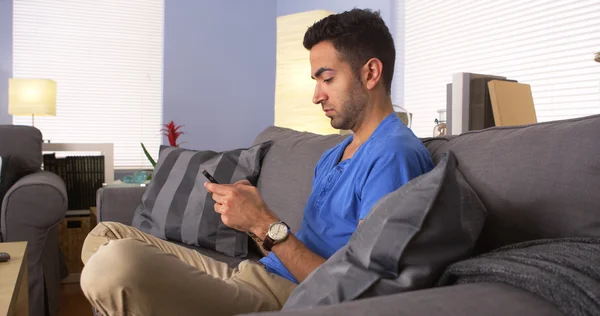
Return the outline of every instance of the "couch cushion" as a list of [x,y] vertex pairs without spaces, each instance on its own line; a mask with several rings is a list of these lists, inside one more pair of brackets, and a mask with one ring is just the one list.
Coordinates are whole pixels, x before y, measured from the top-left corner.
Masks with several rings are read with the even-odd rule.
[[[439,137],[421,138],[421,140],[430,153],[431,154],[437,152],[439,148],[457,136],[442,136],[444,137]],[[439,159],[439,156],[438,159],[433,163],[437,163]]]
[[333,135],[321,135],[305,132],[300,132],[290,129],[271,126],[267,128],[256,137],[255,144],[271,140],[275,141],[263,161],[262,167],[257,186],[263,198],[268,206],[283,220],[291,227],[292,231],[297,231],[300,227],[304,209],[312,188],[312,182],[314,175],[314,168],[323,153],[338,144],[347,136]]
[[162,146],[157,164],[152,176],[152,181],[148,184],[133,218],[132,226],[160,238],[213,250],[232,257],[245,258],[248,253],[248,237],[245,233],[226,226],[222,221],[220,215],[213,210],[215,202],[202,184],[208,181],[202,172],[205,168],[220,184],[230,184],[245,179],[255,185],[261,169],[261,161],[271,145],[269,141],[244,149],[237,149],[218,153],[213,151],[197,151],[174,147]]
[[331,306],[293,310],[275,313],[269,312],[261,313],[243,314],[247,316],[330,316],[334,315],[353,316],[479,316],[565,316],[554,305],[535,295],[523,290],[507,285],[496,283],[477,283],[415,291],[339,304]]
[[37,128],[29,126],[11,125],[0,125],[0,155],[11,155],[12,159],[11,165],[15,166],[18,170],[19,177],[23,176],[41,169],[42,161],[42,134]]
[[448,267],[437,284],[444,286],[447,285],[490,282],[507,284],[528,291],[541,297],[556,306],[566,315],[600,315],[600,252],[600,238],[558,238],[554,239],[536,240],[506,246],[471,259],[458,262]]
[[600,114],[595,116],[514,127],[496,127],[479,131],[468,132],[455,137],[425,140],[436,163],[443,153],[452,150],[456,155],[461,170],[480,197],[489,212],[488,219],[481,238],[480,250],[484,251],[513,243],[535,239],[566,237],[600,237],[600,199],[598,195],[600,182]]
[[360,298],[386,295],[417,290],[434,286],[447,265],[467,257],[474,248],[486,218],[486,211],[478,197],[456,167],[456,161],[451,151],[432,171],[414,179],[377,202],[362,224],[358,227],[348,243],[312,273],[295,289],[284,306],[284,310],[335,304]]

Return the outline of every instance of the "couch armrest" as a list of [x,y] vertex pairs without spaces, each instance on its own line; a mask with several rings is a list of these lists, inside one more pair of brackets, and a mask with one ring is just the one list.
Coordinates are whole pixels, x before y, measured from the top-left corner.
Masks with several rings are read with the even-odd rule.
[[60,256],[58,234],[58,228],[65,216],[68,207],[67,190],[64,182],[57,174],[40,170],[21,178],[9,189],[2,202],[0,218],[2,238],[6,241],[27,241],[28,288],[29,292],[29,310],[32,315],[43,315],[45,310],[54,315],[58,309],[58,305],[62,262]]
[[67,208],[67,196],[65,184],[59,176],[53,173],[45,171],[40,171],[25,176],[18,180],[7,192],[2,202],[0,220],[2,236],[4,241],[11,241],[28,240],[38,238],[44,239],[44,236],[49,228],[59,223],[64,218]]
[[139,187],[110,187],[100,188],[97,193],[97,217],[98,222],[105,221],[119,222],[127,225],[131,225],[134,213],[136,209],[141,203],[141,198],[145,190],[145,187]]
[[482,283],[478,284],[468,284],[425,290],[410,292],[387,296],[366,299],[330,306],[281,312],[250,314],[254,316],[316,316],[337,315],[360,316],[364,315],[377,316],[400,316],[461,315],[468,316],[472,315],[501,316],[509,315],[518,316],[558,316],[563,315],[550,303],[530,293],[511,286],[497,283]]

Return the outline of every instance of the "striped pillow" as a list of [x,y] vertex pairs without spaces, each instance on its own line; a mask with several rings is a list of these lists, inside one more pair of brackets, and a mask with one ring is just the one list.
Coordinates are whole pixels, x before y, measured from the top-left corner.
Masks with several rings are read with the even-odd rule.
[[260,173],[262,160],[272,145],[272,140],[244,149],[238,149],[219,153],[212,151],[197,151],[173,147],[161,146],[158,162],[152,176],[152,180],[147,186],[133,218],[132,226],[160,238],[185,244],[211,249],[232,257],[242,258],[248,255],[248,237],[246,233],[235,230],[224,225],[219,214],[214,211],[214,201],[203,185],[207,180],[201,172],[202,169],[208,170],[220,184],[227,184],[246,179],[255,186]]

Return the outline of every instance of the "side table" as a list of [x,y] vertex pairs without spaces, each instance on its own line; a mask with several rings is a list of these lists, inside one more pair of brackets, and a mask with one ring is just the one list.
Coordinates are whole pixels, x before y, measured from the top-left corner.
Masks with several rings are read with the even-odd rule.
[[27,257],[26,251],[27,247],[27,242],[9,242],[5,243],[0,243],[0,252],[7,252],[12,258],[6,262],[0,262],[0,315],[14,316],[21,315],[25,316],[29,315],[28,303],[29,305],[28,290]]
[[93,226],[95,226],[95,216],[91,214],[89,210],[83,210],[79,211],[68,211],[64,219],[59,226],[59,245],[64,255],[67,268],[69,273],[68,277],[62,280],[61,283],[79,283],[80,279],[80,275],[83,268],[83,264],[81,260],[81,252],[85,239]]
[[81,259],[81,252],[85,239],[91,230],[97,225],[97,218],[96,207],[90,207],[90,209],[85,211],[76,211],[70,215],[68,210],[67,215],[59,227],[59,239],[60,247],[63,252],[69,274],[61,283],[79,283],[81,271],[83,270],[83,263]]

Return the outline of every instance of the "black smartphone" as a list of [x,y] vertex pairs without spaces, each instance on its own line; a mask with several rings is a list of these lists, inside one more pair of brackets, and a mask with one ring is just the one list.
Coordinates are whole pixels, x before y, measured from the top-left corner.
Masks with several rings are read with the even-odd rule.
[[204,169],[201,170],[201,171],[204,176],[211,182],[217,184],[219,184],[213,176],[208,172]]

